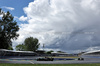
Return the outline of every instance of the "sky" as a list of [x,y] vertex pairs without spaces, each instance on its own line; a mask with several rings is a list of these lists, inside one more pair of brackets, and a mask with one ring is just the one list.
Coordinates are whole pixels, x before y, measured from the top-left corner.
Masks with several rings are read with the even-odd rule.
[[100,50],[100,6],[100,0],[9,0],[9,3],[8,0],[0,0],[0,8],[5,11],[10,11],[10,12],[14,17],[16,21],[17,21],[20,28],[20,29],[18,32],[20,36],[19,36],[17,40],[13,40],[13,48],[17,47],[15,46],[24,42],[25,38],[32,36],[32,37],[37,38],[39,39],[40,45],[39,49],[43,49],[42,47],[44,43],[45,47],[44,50],[66,51],[64,52],[71,53],[75,53],[79,52],[96,50]]

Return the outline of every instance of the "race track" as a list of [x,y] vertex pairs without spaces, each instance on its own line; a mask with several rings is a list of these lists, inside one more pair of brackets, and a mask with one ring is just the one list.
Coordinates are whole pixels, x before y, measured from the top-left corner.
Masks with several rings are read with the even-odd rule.
[[[34,60],[36,57],[33,58],[27,58],[29,59],[25,58],[10,58],[6,59],[8,58],[2,59],[0,59],[0,63],[7,63],[20,64],[81,64],[88,63],[86,64],[91,63],[100,63],[100,59],[89,58],[85,58],[85,60],[80,61],[82,60],[61,60],[47,61],[38,61]],[[32,61],[32,59],[33,59],[33,60]]]

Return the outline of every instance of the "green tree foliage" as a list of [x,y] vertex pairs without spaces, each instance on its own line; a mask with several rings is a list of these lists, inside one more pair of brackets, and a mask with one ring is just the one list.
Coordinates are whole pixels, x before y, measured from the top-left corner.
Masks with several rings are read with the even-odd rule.
[[7,49],[12,46],[12,41],[10,40],[14,39],[12,40],[16,39],[18,39],[16,38],[20,35],[16,33],[19,29],[19,26],[18,26],[16,21],[14,21],[14,17],[13,17],[8,10],[6,13],[0,9],[0,17],[2,14],[2,17],[0,19],[0,49]]
[[30,38],[26,38],[24,42],[25,46],[26,46],[26,50],[31,51],[36,51],[39,47],[40,44],[37,38],[29,37]]
[[50,54],[55,51],[52,50],[51,51],[47,51],[47,54]]
[[64,53],[66,52],[60,51],[56,51],[59,53]]
[[8,50],[13,50],[12,46],[10,46],[9,45]]
[[39,45],[39,42],[37,38],[29,37],[30,38],[26,38],[23,44],[20,44],[16,46],[16,50],[19,51],[36,51],[39,47],[40,43]]
[[25,51],[26,47],[25,49],[25,45],[21,44],[20,44],[18,45],[17,45],[15,49],[18,51]]

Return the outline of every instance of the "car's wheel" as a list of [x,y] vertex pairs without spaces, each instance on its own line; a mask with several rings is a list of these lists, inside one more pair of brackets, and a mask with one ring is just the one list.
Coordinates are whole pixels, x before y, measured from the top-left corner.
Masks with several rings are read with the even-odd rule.
[[81,60],[84,60],[84,58],[81,58]]
[[84,58],[78,58],[78,60],[84,60]]
[[78,60],[81,60],[79,57]]

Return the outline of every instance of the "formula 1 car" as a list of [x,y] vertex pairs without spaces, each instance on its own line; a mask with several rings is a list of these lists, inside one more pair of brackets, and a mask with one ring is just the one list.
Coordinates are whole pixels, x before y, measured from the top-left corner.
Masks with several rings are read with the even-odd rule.
[[54,59],[55,58],[44,57],[40,57],[36,59],[38,60],[36,61],[53,61]]

